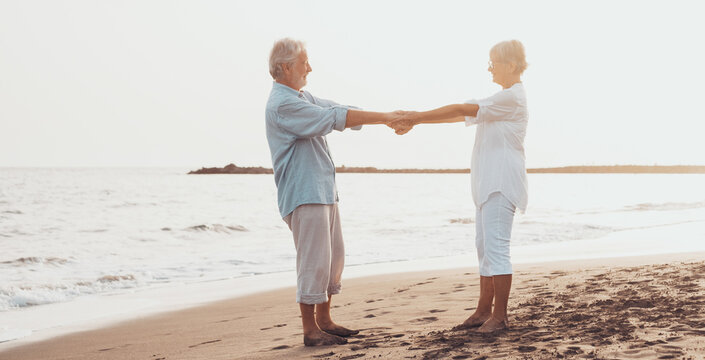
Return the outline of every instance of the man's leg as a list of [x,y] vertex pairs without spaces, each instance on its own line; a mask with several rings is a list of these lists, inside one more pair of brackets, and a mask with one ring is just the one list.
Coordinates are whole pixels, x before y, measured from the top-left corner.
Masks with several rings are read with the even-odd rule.
[[316,321],[319,327],[324,331],[331,334],[345,337],[358,334],[359,330],[351,330],[336,324],[332,319],[330,315],[332,295],[340,293],[342,274],[344,266],[344,257],[345,257],[341,223],[337,203],[330,207],[331,213],[331,225],[330,229],[331,233],[331,258],[330,277],[327,290],[328,294],[328,302],[316,305]]
[[304,336],[304,345],[311,346],[345,344],[346,340],[340,337],[323,332],[316,323],[315,314],[315,304],[325,303],[329,301],[326,292],[330,275],[330,221],[326,205],[303,205],[296,208],[291,216],[284,219],[292,231],[297,252],[297,301],[300,306]]
[[305,346],[312,346],[333,345],[346,344],[347,340],[338,336],[326,333],[320,329],[316,323],[314,313],[314,309],[316,305],[299,303],[302,317],[302,321],[304,330],[304,342]]
[[360,330],[354,330],[348,329],[333,322],[330,312],[332,295],[329,295],[328,302],[316,305],[316,322],[319,328],[327,333],[343,337],[346,337],[358,334]]

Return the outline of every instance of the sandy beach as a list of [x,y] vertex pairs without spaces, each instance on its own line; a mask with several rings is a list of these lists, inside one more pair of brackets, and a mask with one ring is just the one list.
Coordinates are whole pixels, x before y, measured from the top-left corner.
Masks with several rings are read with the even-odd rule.
[[348,345],[308,348],[303,346],[301,325],[292,287],[214,303],[199,307],[138,319],[102,329],[72,334],[36,343],[15,347],[0,353],[1,359],[300,359],[437,359],[528,359],[583,358],[606,359],[644,358],[665,359],[705,359],[705,253],[615,258],[516,265],[510,305],[510,330],[492,335],[480,335],[468,330],[453,330],[474,310],[479,290],[477,270],[473,268],[384,275],[346,280],[343,293],[334,298],[334,317],[338,323],[362,330],[360,335],[350,338]]

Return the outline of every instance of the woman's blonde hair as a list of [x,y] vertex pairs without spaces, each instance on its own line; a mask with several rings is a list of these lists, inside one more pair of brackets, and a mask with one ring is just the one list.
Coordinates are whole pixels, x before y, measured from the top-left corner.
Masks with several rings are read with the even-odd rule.
[[505,62],[514,64],[516,67],[516,72],[520,75],[525,71],[528,65],[525,58],[525,52],[523,44],[517,40],[509,40],[498,43],[491,48],[490,53],[490,58],[494,57],[499,62]]

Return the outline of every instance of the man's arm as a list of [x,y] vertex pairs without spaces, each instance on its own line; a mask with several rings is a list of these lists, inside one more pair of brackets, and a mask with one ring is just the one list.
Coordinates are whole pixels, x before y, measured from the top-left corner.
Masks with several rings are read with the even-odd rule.
[[345,127],[348,128],[369,124],[388,124],[396,120],[400,119],[402,115],[394,113],[373,112],[349,109],[347,112],[346,122]]

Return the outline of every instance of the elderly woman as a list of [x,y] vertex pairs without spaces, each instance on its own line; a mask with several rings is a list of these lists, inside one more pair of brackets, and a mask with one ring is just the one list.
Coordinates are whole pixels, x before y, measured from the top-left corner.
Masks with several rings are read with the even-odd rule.
[[494,82],[502,86],[502,90],[488,98],[450,105],[424,112],[404,112],[404,119],[391,125],[399,135],[408,132],[415,124],[465,122],[466,126],[477,125],[476,135],[471,164],[471,180],[472,194],[476,209],[476,243],[480,274],[480,295],[476,311],[459,326],[465,328],[479,327],[478,332],[494,332],[508,327],[507,305],[512,281],[512,266],[510,260],[510,241],[513,219],[517,207],[524,212],[527,205],[527,182],[525,166],[524,143],[528,117],[526,97],[521,75],[527,66],[523,45],[517,40],[499,42],[491,49],[488,71],[492,74]]

